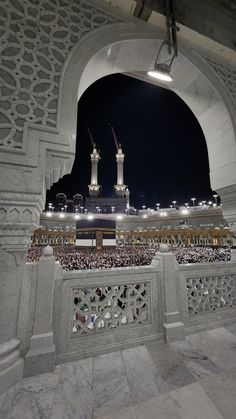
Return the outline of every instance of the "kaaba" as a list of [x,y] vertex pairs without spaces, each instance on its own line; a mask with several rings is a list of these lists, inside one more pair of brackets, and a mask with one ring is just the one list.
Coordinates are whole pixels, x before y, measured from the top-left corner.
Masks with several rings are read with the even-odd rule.
[[98,250],[102,249],[103,247],[107,247],[116,246],[116,222],[113,220],[109,220],[97,218],[91,220],[84,219],[76,221],[76,246],[81,247],[94,247]]

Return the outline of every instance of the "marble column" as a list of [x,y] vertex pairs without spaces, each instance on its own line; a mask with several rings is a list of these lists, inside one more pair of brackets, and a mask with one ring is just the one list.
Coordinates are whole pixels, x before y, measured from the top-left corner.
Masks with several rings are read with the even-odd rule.
[[171,342],[183,340],[185,336],[184,325],[181,321],[180,314],[178,306],[177,291],[176,281],[178,280],[178,267],[176,259],[172,252],[168,252],[167,245],[163,245],[163,251],[161,251],[156,254],[156,258],[159,258],[160,262],[160,268],[162,272],[163,283],[164,301],[165,307],[163,328],[164,338],[165,342]]
[[20,355],[19,346],[20,343],[17,337],[18,320],[21,288],[25,259],[25,253],[31,241],[31,236],[33,232],[34,224],[32,223],[31,210],[27,210],[20,208],[16,205],[10,209],[2,205],[0,208],[0,394],[14,384],[23,377],[23,360]]
[[48,372],[53,371],[55,367],[55,353],[54,338],[52,328],[53,299],[54,293],[55,263],[55,259],[53,256],[53,250],[51,246],[46,246],[43,251],[43,255],[38,262],[38,270],[37,287],[35,307],[35,313],[33,331],[30,341],[30,348],[25,358],[24,376],[29,376],[36,375]]
[[24,362],[19,349],[20,345],[18,334],[18,326],[22,281],[24,272],[26,252],[31,243],[31,238],[35,229],[39,224],[40,215],[44,207],[45,189],[43,173],[32,165],[28,167],[22,163],[28,161],[22,153],[8,154],[0,153],[0,192],[0,394],[9,388],[23,377]]

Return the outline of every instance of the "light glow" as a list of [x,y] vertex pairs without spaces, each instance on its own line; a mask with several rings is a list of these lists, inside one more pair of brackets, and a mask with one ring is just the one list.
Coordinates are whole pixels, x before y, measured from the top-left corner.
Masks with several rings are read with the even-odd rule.
[[117,215],[116,219],[117,217],[117,220],[122,220],[123,218],[123,216],[121,215]]
[[60,213],[59,216],[60,218],[64,218],[65,217],[64,213]]
[[162,71],[157,69],[149,70],[147,74],[151,77],[164,81],[170,82],[174,80],[173,79],[170,73]]
[[189,214],[189,211],[187,209],[183,209],[181,212],[181,214],[185,215]]
[[89,214],[87,218],[89,219],[87,220],[93,220],[94,219],[93,215]]
[[52,216],[52,213],[51,212],[47,212],[47,216],[50,217]]

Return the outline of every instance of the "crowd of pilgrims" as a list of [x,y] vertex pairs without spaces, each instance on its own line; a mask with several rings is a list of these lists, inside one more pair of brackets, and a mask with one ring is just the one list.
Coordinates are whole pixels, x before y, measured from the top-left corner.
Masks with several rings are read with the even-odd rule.
[[230,261],[231,257],[231,252],[230,248],[226,248],[196,247],[187,246],[185,247],[178,246],[171,248],[179,264],[192,263],[217,262]]
[[[59,246],[54,246],[54,257],[60,264],[63,270],[77,270],[94,269],[118,267],[137,266],[149,265],[151,262],[155,253],[156,249],[146,246],[139,247],[135,246],[126,246],[124,247],[120,246],[113,248],[98,251],[95,249],[83,249],[70,245],[63,245]],[[33,262],[38,261],[42,253],[43,246],[32,246],[27,253],[27,262]]]
[[[95,269],[121,267],[149,265],[158,249],[153,247],[145,246],[118,246],[114,248],[106,249],[98,251],[95,249],[80,249],[73,245],[61,245],[59,246],[54,246],[54,257],[60,264],[63,270],[76,270]],[[231,257],[230,248],[191,247],[183,247],[171,247],[170,249],[174,254],[179,264],[190,263],[215,262],[229,261]],[[42,255],[43,246],[31,246],[27,254],[27,262],[37,262]]]

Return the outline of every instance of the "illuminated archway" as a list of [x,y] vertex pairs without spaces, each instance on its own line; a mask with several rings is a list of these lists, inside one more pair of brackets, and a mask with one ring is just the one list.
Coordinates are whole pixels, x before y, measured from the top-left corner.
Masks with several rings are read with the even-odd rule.
[[[96,31],[76,47],[66,66],[63,78],[61,82],[61,107],[59,111],[60,131],[68,138],[73,138],[73,147],[75,147],[76,103],[88,86],[98,79],[107,75],[117,73],[126,73],[150,82],[146,72],[153,64],[157,50],[162,40],[149,31],[137,33],[131,26],[122,24],[111,29],[106,28]],[[211,187],[220,194],[226,188],[236,184],[236,155],[235,132],[229,108],[222,97],[224,94],[223,90],[219,91],[219,85],[210,68],[202,58],[181,47],[179,55],[175,60],[172,67],[173,81],[171,88],[176,93],[185,101],[197,118],[204,133],[208,151]]]

